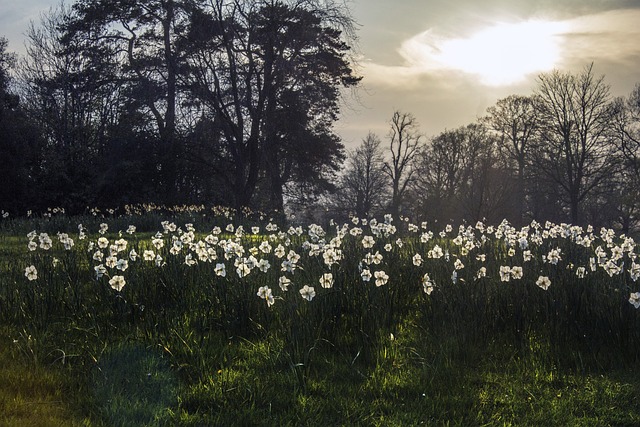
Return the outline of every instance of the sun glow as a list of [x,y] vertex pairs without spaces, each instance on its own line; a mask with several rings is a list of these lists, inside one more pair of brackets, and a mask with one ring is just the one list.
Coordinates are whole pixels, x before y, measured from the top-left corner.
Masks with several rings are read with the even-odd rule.
[[435,70],[455,70],[478,76],[484,84],[493,86],[508,85],[520,82],[529,74],[551,70],[561,60],[561,34],[568,32],[566,23],[543,21],[528,21],[519,23],[499,23],[476,33],[467,38],[447,38],[436,35],[431,29],[405,42],[400,52],[412,66],[420,68],[424,71]]

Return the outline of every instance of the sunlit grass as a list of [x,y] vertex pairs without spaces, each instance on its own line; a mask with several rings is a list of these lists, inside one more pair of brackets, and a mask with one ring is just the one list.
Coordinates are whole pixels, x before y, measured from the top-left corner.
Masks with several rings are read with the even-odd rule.
[[52,368],[46,365],[39,363],[28,357],[30,349],[18,347],[30,345],[28,341],[22,341],[9,335],[9,330],[3,328],[0,334],[0,425],[13,426],[84,426],[95,425],[90,422],[89,412],[83,413],[81,408],[84,397],[76,391],[78,385],[70,374],[69,370],[58,365]]
[[[10,392],[21,398],[4,400],[8,413],[21,413],[23,396],[38,396],[52,412],[43,419],[66,418],[96,425],[484,425],[611,425],[634,425],[640,422],[640,406],[632,398],[639,390],[640,378],[634,369],[640,357],[640,317],[630,295],[637,290],[635,241],[608,231],[589,231],[551,223],[518,231],[507,224],[428,231],[425,227],[406,224],[307,226],[281,229],[264,218],[252,222],[234,218],[181,218],[191,222],[162,224],[156,215],[156,231],[150,228],[151,218],[57,219],[74,242],[66,249],[67,237],[51,232],[52,248],[42,249],[40,233],[51,226],[45,219],[4,224],[0,236],[0,318],[12,349],[1,354],[5,366],[34,367],[22,390]],[[144,219],[145,231],[126,232],[136,219]],[[121,290],[109,282],[116,274],[126,281]],[[110,247],[122,238],[127,242],[124,250]],[[304,287],[314,287],[314,296],[305,300]],[[85,237],[80,239],[77,223],[84,223]],[[552,283],[546,290],[539,283],[542,276]],[[30,231],[37,248],[28,249]],[[292,282],[284,288],[279,279],[284,276]],[[119,269],[115,263],[127,260],[127,268]],[[226,275],[219,274],[218,264],[225,264]],[[39,387],[38,378],[55,388]],[[142,256],[145,250],[154,252],[148,260]],[[265,299],[267,286],[275,299]],[[21,414],[9,423],[21,424]]]

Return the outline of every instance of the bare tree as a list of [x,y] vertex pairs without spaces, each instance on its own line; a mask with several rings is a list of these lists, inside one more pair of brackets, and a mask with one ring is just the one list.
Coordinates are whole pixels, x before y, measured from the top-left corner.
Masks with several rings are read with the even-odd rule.
[[84,54],[80,46],[86,40],[82,38],[65,37],[62,31],[75,17],[73,9],[61,5],[42,16],[40,26],[32,23],[27,32],[28,43],[25,58],[21,61],[19,71],[22,93],[22,103],[34,125],[38,127],[46,142],[39,167],[43,187],[41,191],[43,199],[64,205],[69,210],[82,210],[95,203],[97,191],[94,185],[97,178],[97,165],[107,152],[106,145],[110,128],[118,119],[123,100],[121,84],[112,78],[117,67],[110,54],[97,48],[90,54]]
[[516,196],[519,213],[518,221],[522,223],[526,209],[526,190],[525,181],[527,169],[530,163],[530,153],[537,126],[537,116],[533,97],[527,96],[512,95],[498,101],[495,105],[487,109],[487,116],[482,119],[498,136],[499,140],[498,149],[505,159],[508,167],[513,168],[517,181]]
[[616,98],[613,103],[614,116],[613,120],[612,135],[616,143],[621,160],[622,168],[613,181],[612,190],[607,196],[607,205],[610,211],[613,208],[617,221],[625,234],[640,221],[640,177],[640,84],[637,84],[628,98]]
[[413,187],[422,217],[429,220],[459,221],[465,219],[477,220],[487,217],[500,221],[505,215],[509,191],[510,180],[504,178],[505,170],[498,161],[493,137],[482,124],[475,123],[463,127],[442,132],[421,150],[416,171],[416,178]]
[[342,184],[338,196],[339,203],[344,211],[346,210],[360,218],[367,218],[380,212],[387,196],[388,184],[387,176],[383,173],[384,161],[380,137],[370,132],[362,141],[359,147],[348,155],[345,172],[342,178]]
[[592,64],[577,75],[555,71],[539,76],[539,84],[536,94],[536,108],[539,119],[539,143],[536,148],[536,157],[537,165],[543,173],[559,186],[573,223],[578,223],[580,219],[580,204],[603,180],[615,171],[618,162],[613,154],[613,144],[608,131],[610,126],[612,115],[609,86],[604,83],[604,76],[594,77]]
[[414,178],[415,168],[415,161],[422,142],[422,136],[419,131],[418,124],[415,118],[412,114],[395,111],[390,122],[391,128],[388,136],[389,142],[389,150],[390,160],[385,161],[383,170],[390,180],[392,189],[390,208],[391,214],[397,217],[400,213],[405,193],[412,182]]
[[621,153],[624,157],[628,167],[632,169],[634,173],[640,177],[640,84],[636,84],[634,89],[628,98],[616,98],[613,103],[614,107],[613,134]]

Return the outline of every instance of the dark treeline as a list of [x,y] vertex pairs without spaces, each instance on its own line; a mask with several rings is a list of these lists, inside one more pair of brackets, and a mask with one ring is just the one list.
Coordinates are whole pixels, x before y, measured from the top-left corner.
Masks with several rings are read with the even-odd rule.
[[155,0],[133,1],[111,0],[78,0],[70,7],[61,6],[29,29],[26,56],[19,62],[6,50],[7,42],[3,38],[0,47],[1,92],[0,141],[1,175],[0,208],[17,215],[59,205],[71,213],[83,212],[89,207],[112,207],[152,201],[166,205],[204,203],[282,212],[287,193],[311,196],[333,188],[334,177],[344,158],[344,147],[331,128],[337,118],[341,90],[359,84],[350,64],[353,21],[338,2],[315,0]]
[[484,220],[494,223],[506,219],[521,226],[535,220],[614,227],[626,232],[636,229],[639,224],[640,194],[640,85],[626,98],[613,98],[603,76],[596,76],[591,65],[576,74],[555,71],[538,76],[537,86],[529,96],[511,96],[499,100],[475,123],[445,131],[430,139],[423,138],[414,117],[408,113],[395,112],[390,122],[390,133],[384,138],[369,133],[357,149],[349,154],[338,194],[332,205],[335,214],[355,214],[360,217],[378,216],[385,212],[392,212],[419,221],[469,223]]
[[640,180],[640,86],[626,98],[613,98],[603,76],[595,76],[592,65],[575,74],[558,71],[540,75],[531,95],[502,98],[474,123],[426,138],[412,113],[397,111],[391,116],[388,135],[367,134],[358,148],[348,153],[332,127],[338,117],[342,90],[359,85],[351,64],[354,23],[340,1],[327,0],[99,0],[78,0],[69,7],[60,6],[29,28],[26,54],[19,60],[7,50],[7,41],[0,38],[0,208],[16,216],[60,206],[70,213],[84,213],[89,207],[109,208],[138,203],[218,205],[284,212],[285,207],[318,221],[328,213],[334,217],[370,217],[388,213],[418,221],[463,222],[511,220],[517,226],[535,220],[613,226],[627,232],[637,226]]

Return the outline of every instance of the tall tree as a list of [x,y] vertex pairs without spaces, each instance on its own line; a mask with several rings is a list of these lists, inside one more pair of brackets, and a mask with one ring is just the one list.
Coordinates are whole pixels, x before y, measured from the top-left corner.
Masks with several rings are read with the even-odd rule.
[[67,37],[76,38],[82,33],[84,53],[88,56],[95,50],[112,52],[122,66],[120,80],[127,90],[131,101],[131,107],[148,117],[159,144],[157,151],[156,165],[162,181],[155,184],[163,186],[161,193],[167,202],[177,202],[179,197],[180,183],[178,167],[180,144],[177,126],[178,109],[180,98],[179,82],[182,54],[178,49],[180,36],[186,31],[188,21],[186,11],[193,2],[178,0],[79,0],[73,6],[76,13],[75,19],[66,26]]
[[627,98],[616,98],[613,103],[614,115],[612,122],[612,134],[618,149],[621,160],[622,167],[618,175],[613,177],[610,194],[605,195],[609,211],[613,207],[617,219],[623,231],[627,232],[640,221],[640,93],[640,84],[636,84],[635,88]]
[[16,54],[7,51],[8,45],[8,40],[4,37],[0,37],[0,95],[1,93],[0,102],[1,113],[6,108],[11,108],[17,106],[18,101],[17,96],[9,92],[10,74],[11,69],[15,67],[16,61]]
[[613,136],[617,142],[619,150],[626,160],[627,165],[634,173],[640,177],[640,84],[636,84],[635,88],[630,95],[626,99],[618,98],[614,100]]
[[597,77],[593,75],[593,63],[577,75],[555,71],[539,76],[536,94],[536,108],[539,119],[539,143],[536,149],[537,165],[561,190],[570,213],[570,220],[574,223],[580,223],[580,204],[604,179],[615,171],[617,162],[608,130],[611,124],[612,115],[609,86],[604,83],[604,76]]
[[380,137],[370,132],[362,141],[360,145],[348,155],[337,198],[342,211],[346,211],[360,218],[368,218],[376,214],[382,213],[387,195],[388,187],[388,179],[383,170],[384,166],[384,157]]
[[40,26],[31,25],[28,30],[27,54],[20,67],[20,74],[23,85],[24,106],[33,122],[42,130],[46,143],[40,168],[42,181],[48,186],[42,190],[43,197],[50,197],[49,203],[63,203],[68,210],[84,210],[86,206],[95,204],[97,164],[105,150],[107,128],[116,122],[120,91],[119,86],[110,79],[114,64],[110,55],[104,54],[97,48],[88,56],[79,46],[84,40],[64,37],[60,30],[75,18],[71,9],[61,6],[42,17]]
[[331,1],[321,2],[308,0],[282,1],[253,0],[242,2],[218,0],[192,16],[192,31],[189,38],[192,49],[189,58],[191,88],[196,99],[200,100],[217,131],[212,136],[212,146],[217,148],[217,161],[210,163],[235,191],[233,203],[237,206],[249,206],[256,203],[258,187],[267,194],[266,207],[282,211],[284,202],[284,190],[292,183],[308,183],[327,184],[326,174],[336,169],[343,157],[343,146],[331,129],[339,110],[340,87],[355,86],[359,80],[350,68],[348,54],[350,48],[343,40],[343,31],[353,25],[347,15]]
[[497,101],[495,105],[487,108],[487,115],[482,121],[488,125],[499,137],[498,148],[507,161],[508,165],[514,169],[514,174],[517,180],[516,198],[519,212],[518,223],[523,224],[526,207],[526,187],[525,182],[527,170],[531,162],[530,156],[531,146],[536,135],[537,116],[533,97],[516,95],[512,95]]
[[417,208],[423,218],[429,220],[460,221],[464,219],[478,220],[487,217],[500,220],[508,213],[505,211],[508,180],[504,180],[504,173],[496,154],[494,139],[488,132],[486,127],[478,122],[455,129],[444,131],[431,140],[420,152],[416,179],[413,186],[416,193]]
[[7,51],[8,42],[4,37],[0,37],[0,183],[0,206],[2,210],[16,214],[24,214],[27,209],[33,209],[32,203],[36,201],[34,196],[35,176],[39,151],[39,134],[37,126],[29,122],[20,103],[20,98],[11,88],[11,73],[16,64],[16,54]]
[[422,140],[422,134],[420,133],[417,121],[411,113],[404,113],[399,111],[395,111],[392,116],[390,123],[391,127],[388,136],[389,143],[388,150],[390,159],[385,162],[383,170],[389,178],[391,183],[391,197],[390,208],[391,214],[397,217],[400,214],[404,196],[407,190],[414,179],[415,167],[415,160],[421,146]]

